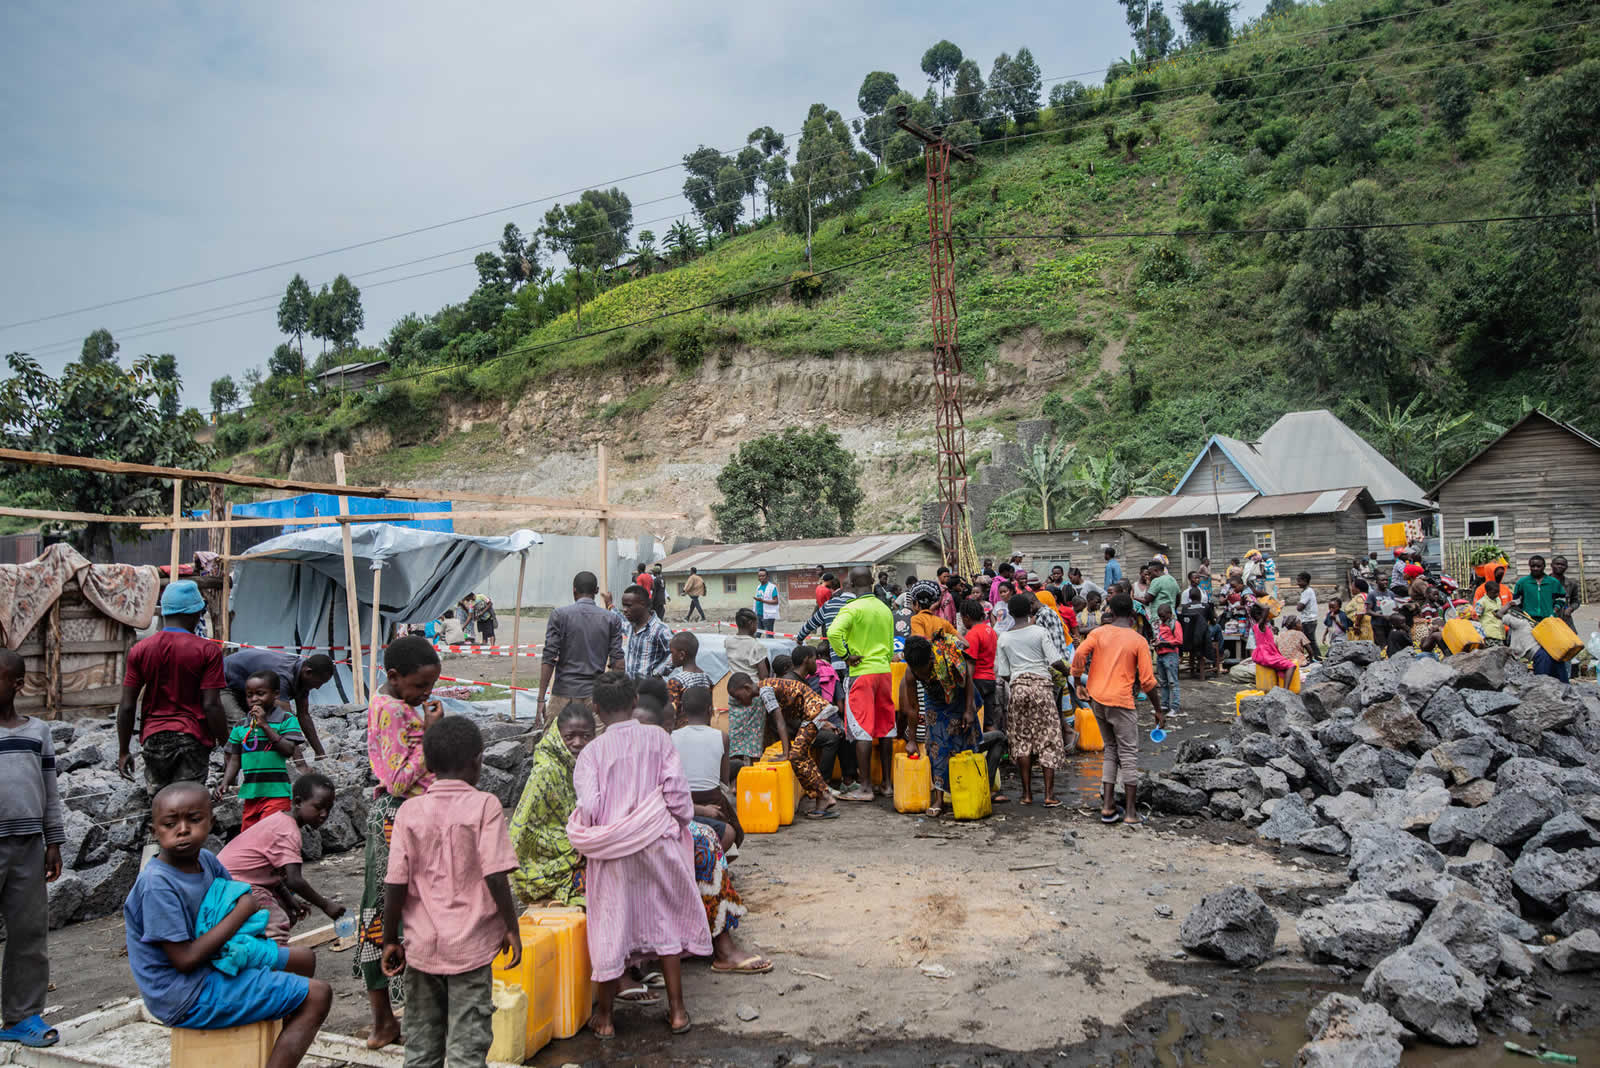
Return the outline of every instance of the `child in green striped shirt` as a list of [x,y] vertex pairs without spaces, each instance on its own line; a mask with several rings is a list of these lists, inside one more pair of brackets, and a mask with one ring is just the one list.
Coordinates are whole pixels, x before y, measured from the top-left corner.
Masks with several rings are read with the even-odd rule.
[[287,762],[297,757],[299,748],[305,739],[296,716],[278,703],[279,684],[276,673],[262,670],[246,678],[245,693],[249,718],[230,732],[226,747],[227,758],[223,778],[216,790],[216,797],[220,802],[242,771],[243,776],[238,795],[244,803],[241,830],[246,830],[264,817],[290,808],[292,792]]

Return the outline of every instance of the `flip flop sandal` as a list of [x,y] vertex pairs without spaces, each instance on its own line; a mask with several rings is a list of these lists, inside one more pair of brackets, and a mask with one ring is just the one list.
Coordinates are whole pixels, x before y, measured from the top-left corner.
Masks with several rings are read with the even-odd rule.
[[807,818],[817,820],[827,820],[839,818],[839,814],[836,808],[830,808],[822,811],[808,811],[806,814]]
[[614,1023],[613,1030],[609,1033],[601,1033],[586,1025],[584,1029],[588,1031],[594,1038],[603,1042],[613,1040],[617,1037]]
[[923,813],[928,818],[939,818],[942,814],[943,810],[942,807],[935,806],[931,806]]
[[753,956],[730,967],[720,967],[714,963],[710,969],[720,974],[747,974],[752,975],[765,974],[771,971],[774,967],[772,962],[760,956]]
[[645,986],[655,989],[660,989],[665,987],[665,981],[664,974],[658,970],[651,970],[644,974],[642,981]]
[[670,1018],[668,1020],[669,1030],[672,1035],[680,1035],[687,1034],[692,1028],[692,1020],[686,1021],[683,1025],[676,1027],[671,1027]]
[[1053,809],[1062,807],[1062,802],[1058,799],[1051,799],[1044,801],[1042,807],[1049,809]]
[[1001,793],[995,793],[991,799],[991,804],[1009,803],[1011,799],[1007,796]]
[[1143,826],[1145,822],[1142,818],[1136,816],[1133,820],[1123,820],[1121,825],[1125,826],[1134,827]]
[[653,993],[648,986],[641,985],[620,992],[616,995],[615,1000],[632,1005],[651,1005],[659,1003],[661,999],[659,995]]
[[1018,803],[1022,805],[1030,806],[1034,803],[1031,798],[1019,798]]
[[1123,809],[1119,808],[1113,813],[1108,815],[1102,811],[1100,817],[1103,824],[1110,825],[1118,823],[1122,820],[1124,813]]
[[24,1046],[35,1048],[43,1048],[55,1045],[60,1040],[56,1030],[45,1023],[40,1015],[35,1014],[20,1021],[12,1027],[0,1032],[0,1041],[19,1043]]

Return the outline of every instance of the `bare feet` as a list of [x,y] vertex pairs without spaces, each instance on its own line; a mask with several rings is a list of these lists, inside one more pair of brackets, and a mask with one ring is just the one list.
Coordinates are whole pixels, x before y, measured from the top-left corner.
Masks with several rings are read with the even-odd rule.
[[398,1020],[391,1015],[387,1021],[374,1025],[369,1032],[369,1036],[366,1040],[366,1047],[371,1050],[378,1050],[399,1041],[401,1037],[401,1028]]

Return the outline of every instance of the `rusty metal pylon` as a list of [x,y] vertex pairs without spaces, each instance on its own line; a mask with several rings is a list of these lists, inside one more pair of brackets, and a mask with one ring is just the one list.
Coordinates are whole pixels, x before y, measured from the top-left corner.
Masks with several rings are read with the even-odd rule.
[[960,381],[963,370],[959,347],[958,316],[954,292],[955,261],[951,236],[952,207],[949,192],[950,144],[941,139],[925,144],[930,245],[931,316],[934,342],[934,374],[938,405],[936,434],[939,459],[940,533],[947,562],[954,564],[967,537],[967,480],[964,417],[960,395]]

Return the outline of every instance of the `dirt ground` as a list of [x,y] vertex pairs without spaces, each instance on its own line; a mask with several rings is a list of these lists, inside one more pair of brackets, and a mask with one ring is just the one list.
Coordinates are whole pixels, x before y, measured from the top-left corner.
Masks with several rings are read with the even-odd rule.
[[[736,1051],[790,1045],[797,1051],[887,1043],[883,1056],[917,1064],[928,1042],[1015,1052],[1064,1049],[1092,1040],[1153,999],[1196,994],[1211,968],[1190,976],[1153,967],[1181,960],[1177,925],[1204,892],[1231,881],[1290,890],[1343,882],[1312,858],[1275,853],[1238,825],[1156,821],[1141,829],[1103,828],[1092,806],[1099,756],[1078,755],[1059,788],[1069,804],[1058,811],[1003,804],[990,819],[971,824],[897,814],[887,802],[846,806],[841,820],[819,823],[802,820],[773,836],[751,836],[732,869],[749,911],[738,933],[746,945],[774,959],[773,973],[754,977],[713,975],[703,961],[686,967],[687,996],[698,1032],[668,1044],[659,1009],[624,1010],[618,1043],[603,1050],[588,1037],[552,1044],[533,1063],[557,1065],[599,1057],[748,1061]],[[52,932],[53,1015],[66,1018],[134,993],[117,916]],[[1185,712],[1151,761],[1167,764],[1179,738],[1224,731],[1232,713],[1232,685],[1194,683],[1185,688]],[[319,971],[337,990],[329,1029],[356,1035],[366,1024],[365,993],[351,971],[351,954],[319,951]],[[361,855],[353,852],[307,866],[313,884],[352,907],[360,895]],[[1287,914],[1281,943],[1293,943]]]

